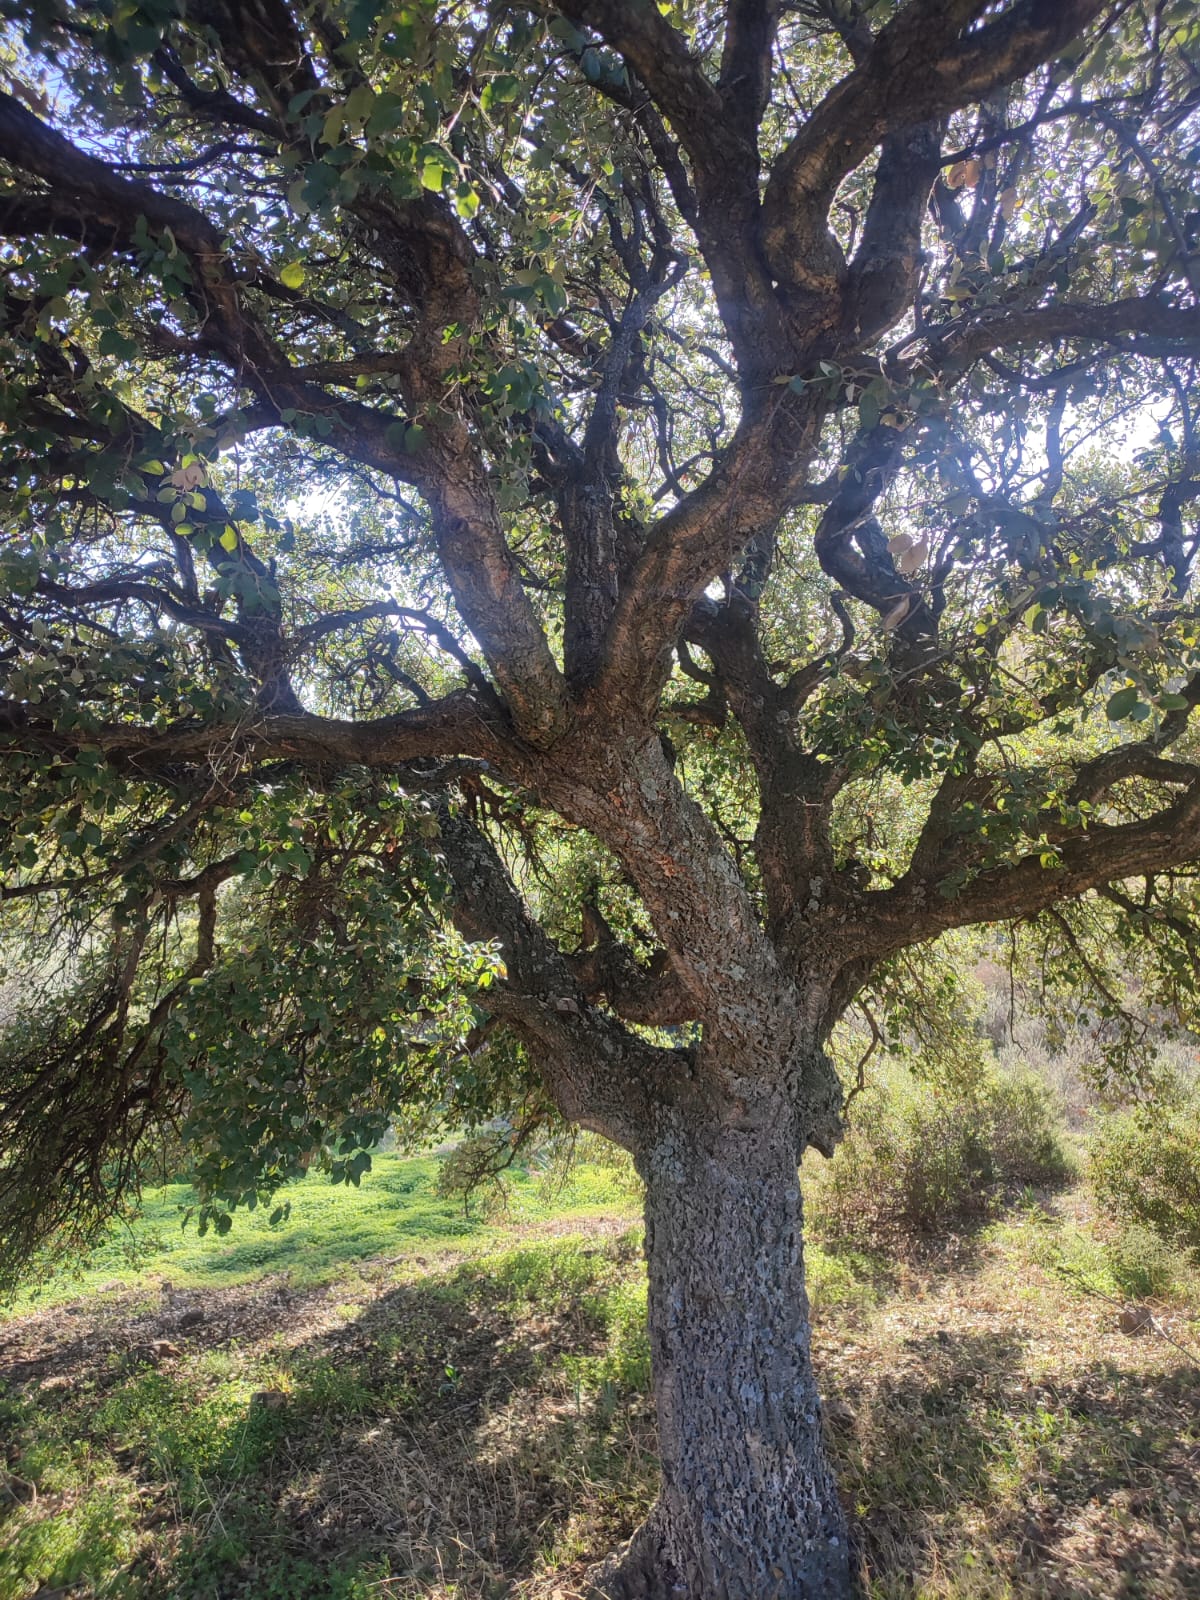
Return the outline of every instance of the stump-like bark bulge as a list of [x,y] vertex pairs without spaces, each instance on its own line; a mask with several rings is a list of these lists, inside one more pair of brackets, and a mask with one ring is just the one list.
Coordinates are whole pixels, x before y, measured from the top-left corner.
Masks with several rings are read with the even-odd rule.
[[811,1365],[795,1118],[782,1095],[768,1094],[726,1103],[718,1112],[672,1110],[639,1160],[646,1187],[649,1324],[662,1465],[661,1495],[647,1523],[602,1579],[603,1590],[618,1600],[841,1600],[851,1592],[846,1524],[823,1447],[820,1404]]

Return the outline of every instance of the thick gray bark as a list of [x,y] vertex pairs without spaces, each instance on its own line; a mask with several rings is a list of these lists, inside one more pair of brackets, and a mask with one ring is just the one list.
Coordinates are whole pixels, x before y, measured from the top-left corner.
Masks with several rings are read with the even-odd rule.
[[667,1110],[638,1162],[645,1180],[650,1334],[662,1464],[661,1496],[647,1524],[597,1581],[616,1600],[838,1600],[851,1592],[846,1526],[822,1443],[820,1403],[811,1367],[808,1307],[804,1284],[796,1119],[783,1094],[760,1087],[757,1093]]

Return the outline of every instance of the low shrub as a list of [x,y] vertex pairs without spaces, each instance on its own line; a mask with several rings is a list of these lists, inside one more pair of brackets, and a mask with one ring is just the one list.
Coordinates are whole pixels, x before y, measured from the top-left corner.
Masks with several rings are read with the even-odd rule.
[[1099,1118],[1090,1146],[1089,1178],[1101,1212],[1124,1229],[1143,1229],[1167,1248],[1184,1252],[1200,1263],[1200,1093],[1194,1091],[1166,1094],[1157,1103]]
[[982,1061],[970,1072],[957,1071],[952,1084],[919,1080],[897,1068],[883,1075],[852,1103],[847,1134],[830,1164],[806,1168],[809,1227],[816,1236],[835,1242],[897,1232],[932,1234],[976,1221],[990,1213],[1007,1189],[1064,1182],[1072,1169],[1061,1140],[1059,1111],[1048,1089],[1032,1076],[1000,1070]]
[[1105,1242],[1104,1253],[1108,1271],[1121,1296],[1134,1301],[1173,1298],[1187,1292],[1180,1254],[1171,1248],[1154,1232],[1136,1224],[1122,1224],[1113,1239]]

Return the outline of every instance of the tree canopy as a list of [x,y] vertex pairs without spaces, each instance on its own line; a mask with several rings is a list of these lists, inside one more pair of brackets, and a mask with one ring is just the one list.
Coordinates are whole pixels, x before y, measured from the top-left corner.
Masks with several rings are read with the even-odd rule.
[[[0,862],[9,981],[0,1063],[0,1252],[11,1272],[49,1235],[108,1217],[157,1149],[186,1147],[218,1225],[315,1161],[354,1182],[381,1129],[564,1115],[625,1144],[654,1185],[678,1183],[680,1128],[701,1129],[706,1174],[733,1169],[726,1133],[785,1129],[786,1165],[836,1142],[843,1091],[824,1048],[836,1020],[873,986],[890,995],[900,955],[967,924],[1044,919],[1054,957],[1107,993],[1100,949],[1119,938],[1161,1006],[1186,1007],[1195,982],[1194,864],[1200,856],[1200,636],[1191,585],[1200,479],[1195,379],[1200,347],[1200,21],[1190,0],[585,0],[469,6],[365,0],[5,0],[0,80]],[[695,1568],[687,1593],[765,1596],[761,1574],[738,1585]],[[664,1445],[670,1483],[692,1483],[689,1451]],[[786,1552],[778,1594],[812,1592]],[[657,1369],[683,1363],[664,1323]]]

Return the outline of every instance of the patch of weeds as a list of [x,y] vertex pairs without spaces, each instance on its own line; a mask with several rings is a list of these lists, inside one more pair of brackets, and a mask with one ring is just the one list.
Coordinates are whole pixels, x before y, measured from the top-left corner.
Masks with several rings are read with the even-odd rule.
[[528,1245],[483,1257],[478,1263],[461,1270],[460,1278],[486,1279],[489,1287],[501,1301],[514,1309],[535,1304],[543,1314],[556,1314],[578,1305],[592,1288],[612,1269],[610,1259],[594,1245],[582,1239],[567,1237],[543,1244]]
[[48,1496],[9,1512],[0,1524],[0,1594],[16,1597],[87,1583],[89,1592],[104,1598],[138,1594],[139,1586],[127,1571],[139,1545],[137,1495],[127,1486],[81,1481],[73,1493]]
[[848,1249],[830,1250],[812,1242],[805,1245],[806,1282],[813,1315],[827,1314],[835,1309],[864,1311],[878,1303],[891,1276],[886,1261],[878,1255]]
[[1181,1270],[1180,1254],[1149,1229],[1130,1222],[1119,1228],[1106,1247],[1110,1273],[1120,1292],[1132,1300],[1162,1299],[1172,1300],[1188,1298],[1186,1275]]
[[196,1382],[194,1377],[157,1370],[138,1375],[109,1394],[96,1409],[92,1426],[95,1433],[121,1443],[123,1448],[152,1466],[158,1476],[175,1482],[185,1509],[194,1503],[202,1507],[210,1500],[210,1481],[230,1482],[253,1473],[274,1442],[251,1413],[252,1386],[246,1378],[229,1380],[213,1388]]
[[567,1355],[562,1360],[562,1370],[568,1382],[579,1396],[586,1392],[598,1396],[598,1411],[605,1422],[610,1421],[618,1399],[629,1395],[648,1393],[650,1388],[650,1352],[646,1316],[646,1283],[642,1280],[619,1283],[602,1295],[592,1298],[595,1312],[604,1329],[605,1341],[603,1351],[597,1354]]
[[378,1600],[389,1573],[387,1565],[378,1561],[335,1561],[328,1566],[285,1549],[265,1548],[248,1528],[249,1540],[225,1535],[197,1544],[186,1544],[174,1568],[170,1592],[171,1600],[220,1595],[235,1600]]
[[[438,1249],[469,1249],[472,1243],[493,1242],[502,1230],[465,1215],[460,1200],[438,1193],[439,1160],[432,1156],[407,1157],[391,1152],[377,1152],[358,1189],[332,1185],[324,1175],[312,1173],[281,1192],[291,1208],[286,1222],[271,1228],[267,1208],[236,1212],[232,1233],[200,1237],[194,1225],[182,1226],[185,1213],[198,1202],[190,1186],[179,1182],[145,1193],[139,1218],[116,1226],[92,1252],[56,1273],[48,1270],[0,1308],[0,1318],[67,1301],[116,1285],[137,1285],[169,1279],[176,1288],[240,1284],[271,1274],[288,1274],[294,1286],[317,1284],[342,1274],[355,1262]],[[542,1170],[514,1174],[509,1185],[508,1222],[531,1223],[566,1215],[635,1210],[637,1197],[620,1170],[598,1158],[598,1147],[574,1165],[562,1184],[548,1186]]]
[[[1028,1223],[1024,1242],[1032,1260],[1078,1291],[1094,1293],[1118,1301],[1166,1300],[1184,1306],[1199,1299],[1197,1274],[1186,1258],[1170,1248],[1152,1232],[1133,1223],[1110,1227],[1098,1235],[1075,1225],[1034,1218]],[[1008,1229],[996,1229],[993,1236],[1000,1239],[1015,1232],[1016,1224]]]
[[331,1418],[355,1418],[369,1414],[378,1408],[379,1400],[368,1383],[365,1375],[355,1364],[340,1365],[328,1356],[300,1357],[294,1364],[290,1374],[291,1404],[295,1411],[326,1414]]

